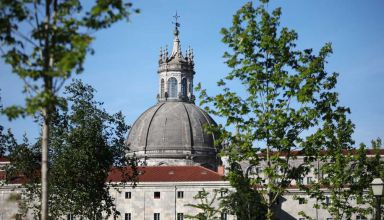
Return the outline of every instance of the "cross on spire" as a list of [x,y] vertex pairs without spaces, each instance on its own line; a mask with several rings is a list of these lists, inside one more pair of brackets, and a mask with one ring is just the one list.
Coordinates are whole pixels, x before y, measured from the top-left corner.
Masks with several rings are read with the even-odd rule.
[[177,10],[175,14],[173,17],[175,18],[175,22],[172,22],[175,24],[176,28],[180,26],[180,24],[178,22],[178,18],[179,18],[181,17],[177,14]]

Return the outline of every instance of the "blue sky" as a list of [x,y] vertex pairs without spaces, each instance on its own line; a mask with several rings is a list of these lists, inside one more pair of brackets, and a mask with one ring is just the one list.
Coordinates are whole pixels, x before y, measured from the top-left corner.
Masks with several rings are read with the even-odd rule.
[[[176,10],[181,17],[180,37],[183,51],[190,45],[195,51],[195,84],[200,81],[210,94],[219,93],[215,83],[229,71],[223,62],[222,54],[227,48],[221,41],[220,28],[230,26],[232,15],[247,1],[233,0],[189,0],[160,0],[146,1],[133,1],[134,6],[141,9],[141,13],[132,17],[129,23],[121,22],[95,35],[96,39],[93,45],[96,53],[87,57],[83,74],[76,76],[94,87],[97,91],[96,98],[105,103],[104,107],[111,113],[121,110],[126,117],[127,123],[131,124],[145,110],[156,103],[157,83],[157,64],[160,47],[168,44],[169,50],[172,44],[173,16]],[[328,60],[327,71],[340,73],[337,90],[340,94],[341,104],[351,108],[351,118],[356,125],[354,137],[357,143],[363,142],[369,143],[371,139],[379,137],[384,138],[384,12],[384,1],[380,0],[361,1],[333,0],[324,0],[318,1],[300,0],[290,1],[276,0],[269,4],[270,9],[281,5],[283,13],[281,24],[295,30],[299,33],[298,48],[313,48],[316,52],[325,42],[332,42],[334,53]],[[9,66],[0,61],[0,86],[3,105],[23,104],[22,83],[11,71]],[[0,115],[0,124],[12,129],[19,139],[25,132],[31,140],[39,135],[39,128],[30,118],[20,119],[10,122],[4,117]]]

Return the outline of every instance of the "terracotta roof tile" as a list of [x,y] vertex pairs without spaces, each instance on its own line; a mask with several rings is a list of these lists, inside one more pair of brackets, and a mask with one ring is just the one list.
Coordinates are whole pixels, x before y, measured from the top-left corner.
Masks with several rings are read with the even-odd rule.
[[[23,184],[27,182],[27,179],[26,178],[22,176],[18,176],[18,177],[13,178],[10,180],[9,181],[10,184]],[[6,178],[6,172],[3,170],[1,170],[0,173],[0,180],[5,180]]]
[[[138,167],[139,174],[138,179],[139,182],[184,182],[207,181],[223,181],[223,176],[222,176],[215,172],[206,168],[199,166],[152,166],[150,167]],[[120,182],[122,179],[122,171],[116,168],[112,168],[107,179],[108,182]],[[123,172],[131,173],[131,168],[124,168]]]
[[6,157],[0,157],[0,162],[9,162],[9,159]]
[[[297,150],[291,150],[289,153],[292,156],[305,156],[305,154],[303,151]],[[377,152],[373,149],[365,149],[366,155],[375,155],[376,153]],[[279,154],[279,156],[283,157],[287,155],[288,153],[286,152],[275,152],[277,151],[271,153],[274,155]],[[352,154],[356,154],[358,149],[352,149],[350,150],[349,150]],[[380,155],[384,155],[384,149],[380,149],[379,152]],[[319,153],[321,154],[324,155],[328,152],[323,150]],[[347,154],[348,150],[342,150],[342,151],[344,155]],[[260,153],[259,156],[263,156],[264,154],[265,153]]]

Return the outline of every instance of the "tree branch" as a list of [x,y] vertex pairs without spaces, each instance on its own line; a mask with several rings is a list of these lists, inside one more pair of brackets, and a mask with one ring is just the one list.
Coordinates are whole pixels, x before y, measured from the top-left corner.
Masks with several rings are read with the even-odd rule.
[[20,31],[16,30],[12,31],[21,38],[27,42],[31,44],[36,47],[39,47],[37,44],[27,37],[22,33]]
[[[26,86],[36,94],[40,93],[38,91],[38,90],[29,83],[26,78],[23,77],[22,79]],[[30,95],[32,96],[31,92]]]
[[[39,30],[40,24],[38,16],[38,13],[37,0],[34,0],[34,16],[36,24],[36,27],[37,31],[41,31]],[[44,47],[43,46],[43,44],[40,38],[39,40],[40,48]]]

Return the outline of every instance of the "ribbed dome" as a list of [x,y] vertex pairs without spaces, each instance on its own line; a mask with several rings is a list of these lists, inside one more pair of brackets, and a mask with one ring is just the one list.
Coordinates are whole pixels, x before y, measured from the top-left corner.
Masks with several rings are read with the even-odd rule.
[[152,165],[179,163],[191,164],[195,163],[203,165],[215,163],[216,159],[216,150],[214,146],[214,135],[206,133],[203,126],[212,124],[216,125],[212,118],[205,112],[194,104],[185,102],[159,102],[158,104],[150,108],[139,117],[133,125],[128,136],[127,143],[129,149],[129,154],[134,154],[139,158],[145,158],[147,162],[152,160]]

